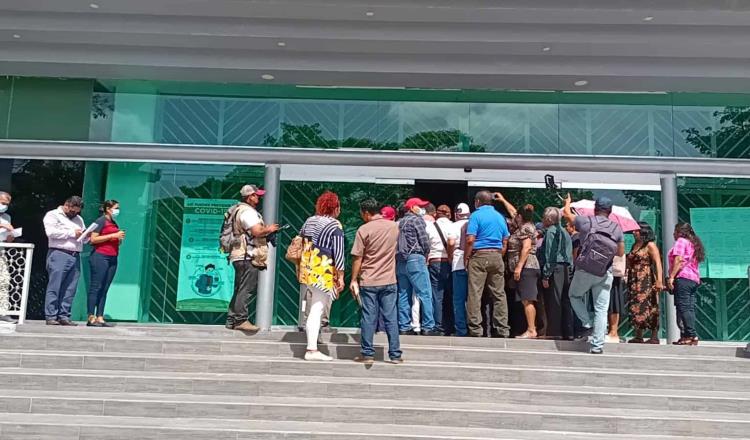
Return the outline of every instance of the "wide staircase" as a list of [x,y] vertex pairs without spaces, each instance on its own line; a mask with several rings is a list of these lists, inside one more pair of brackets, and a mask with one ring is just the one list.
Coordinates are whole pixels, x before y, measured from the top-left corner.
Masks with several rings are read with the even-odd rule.
[[[220,327],[175,325],[165,326],[122,325],[112,329],[47,327],[36,322],[17,327],[17,333],[0,335],[0,438],[4,440],[225,439],[504,439],[685,439],[750,438],[750,358],[741,345],[718,344],[690,347],[611,344],[603,355],[588,355],[585,344],[571,342],[403,336],[404,364],[395,365],[379,362],[369,367],[350,361],[358,352],[357,334],[324,333],[322,349],[337,359],[330,363],[303,362],[304,334],[289,331],[247,335]],[[378,359],[383,359],[384,336],[378,335]]]

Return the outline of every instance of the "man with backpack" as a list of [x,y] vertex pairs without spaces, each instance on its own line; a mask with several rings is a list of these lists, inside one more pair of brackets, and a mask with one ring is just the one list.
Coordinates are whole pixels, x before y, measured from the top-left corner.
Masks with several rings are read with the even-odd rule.
[[[571,198],[569,194],[565,200],[564,215],[575,227],[579,234],[580,250],[575,262],[575,272],[570,288],[569,294],[572,308],[582,323],[585,330],[582,336],[592,336],[590,353],[595,354],[602,354],[607,328],[607,319],[611,289],[613,281],[612,263],[616,256],[623,256],[625,252],[623,232],[618,224],[609,219],[613,204],[608,197],[598,197],[595,202],[594,216],[576,216],[571,209]],[[590,290],[592,295],[594,308],[593,317],[587,307],[583,298]]]
[[248,306],[251,293],[257,290],[259,270],[265,269],[265,258],[267,254],[267,245],[266,238],[280,229],[276,223],[265,227],[261,216],[256,209],[265,191],[254,185],[246,185],[241,188],[241,202],[233,206],[227,211],[221,233],[220,242],[222,250],[228,254],[228,259],[235,271],[234,288],[233,296],[229,305],[226,326],[229,329],[252,332],[256,332],[260,329],[248,320]]

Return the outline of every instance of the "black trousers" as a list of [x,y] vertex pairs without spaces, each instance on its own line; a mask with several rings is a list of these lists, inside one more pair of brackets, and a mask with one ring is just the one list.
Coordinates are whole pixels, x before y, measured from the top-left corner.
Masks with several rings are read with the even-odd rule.
[[227,324],[239,325],[248,320],[248,307],[251,296],[257,289],[259,270],[253,266],[249,260],[241,260],[232,263],[235,271],[234,288],[233,296],[229,305],[227,320]]
[[549,288],[543,289],[546,317],[547,315],[547,329],[546,336],[555,337],[569,338],[574,336],[574,318],[569,296],[570,280],[570,267],[565,264],[558,264],[553,268],[553,273],[549,281]]

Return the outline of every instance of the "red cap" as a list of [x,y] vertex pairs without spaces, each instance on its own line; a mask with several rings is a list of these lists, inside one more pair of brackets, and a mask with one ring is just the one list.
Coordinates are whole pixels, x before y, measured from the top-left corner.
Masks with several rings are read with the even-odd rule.
[[380,213],[383,218],[389,220],[395,220],[396,216],[396,211],[393,207],[389,206],[386,206],[381,209]]
[[416,198],[411,198],[406,201],[404,205],[406,209],[411,210],[414,206],[425,207],[429,204],[429,202],[415,197]]

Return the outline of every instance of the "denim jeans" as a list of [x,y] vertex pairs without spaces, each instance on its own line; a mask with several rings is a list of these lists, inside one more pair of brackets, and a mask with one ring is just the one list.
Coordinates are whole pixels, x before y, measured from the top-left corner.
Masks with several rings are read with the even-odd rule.
[[[613,282],[613,275],[611,270],[607,272],[604,276],[596,276],[578,268],[575,272],[569,291],[570,301],[574,311],[582,323],[584,328],[593,328],[592,339],[591,345],[593,349],[603,349],[607,327],[607,321],[611,287]],[[592,316],[584,298],[590,289],[593,300],[594,311]]]
[[45,298],[45,316],[47,320],[69,319],[71,314],[71,308],[77,289],[78,282],[80,277],[80,253],[71,254],[57,249],[50,249],[47,255],[47,259],[46,263],[48,275],[48,280]]
[[89,258],[90,268],[90,281],[87,304],[88,314],[100,317],[104,317],[104,309],[108,290],[116,273],[118,261],[118,257],[106,255],[97,252],[93,252]]
[[433,330],[435,326],[433,317],[432,294],[430,279],[425,257],[422,255],[411,254],[407,258],[397,257],[398,303],[398,321],[400,331],[408,331],[411,327],[411,295],[412,289],[421,303],[422,315],[422,331],[428,331]]
[[683,278],[677,278],[674,282],[674,298],[677,314],[678,323],[680,324],[681,338],[690,338],[697,337],[697,333],[695,328],[696,322],[696,316],[695,312],[697,291],[699,284],[691,280]]
[[397,317],[397,310],[398,290],[396,284],[381,286],[362,286],[360,290],[360,297],[362,305],[361,330],[361,355],[373,357],[375,353],[373,345],[373,340],[378,322],[378,317],[382,312],[385,328],[389,343],[389,359],[400,359],[402,354],[400,349],[399,332]]
[[429,264],[428,268],[430,277],[432,291],[433,315],[436,329],[443,331],[443,322],[448,313],[444,313],[444,300],[445,296],[448,292],[450,284],[451,266],[450,262],[435,262]]
[[467,336],[466,304],[468,289],[468,276],[466,270],[457,270],[452,273],[453,287],[453,302],[455,329],[456,336]]

